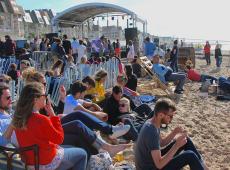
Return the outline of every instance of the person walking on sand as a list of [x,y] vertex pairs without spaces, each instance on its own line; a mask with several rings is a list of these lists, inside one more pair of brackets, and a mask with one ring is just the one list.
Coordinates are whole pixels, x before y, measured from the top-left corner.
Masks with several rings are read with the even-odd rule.
[[204,46],[204,50],[205,58],[208,66],[209,65],[211,64],[210,55],[211,45],[210,47],[209,41],[206,41],[206,45]]

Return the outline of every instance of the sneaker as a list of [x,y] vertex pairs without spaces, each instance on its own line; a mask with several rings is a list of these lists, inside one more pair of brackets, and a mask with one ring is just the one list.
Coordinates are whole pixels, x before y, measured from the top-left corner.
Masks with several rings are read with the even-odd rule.
[[113,134],[109,136],[111,137],[109,138],[116,139],[118,137],[122,136],[127,133],[130,129],[130,125],[118,125],[116,126],[112,126],[112,130]]

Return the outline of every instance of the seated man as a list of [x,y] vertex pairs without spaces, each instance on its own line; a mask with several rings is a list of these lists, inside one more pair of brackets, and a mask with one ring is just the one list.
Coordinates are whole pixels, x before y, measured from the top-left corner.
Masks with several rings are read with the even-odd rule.
[[[102,120],[107,121],[108,117],[106,113],[102,112],[102,110],[97,104],[83,100],[81,99],[84,98],[84,94],[87,88],[85,84],[79,81],[75,81],[77,82],[74,82],[71,88],[71,94],[68,95],[65,100],[64,110],[63,114],[69,114],[78,111],[83,111],[89,113]],[[92,111],[86,108],[90,108],[94,110],[95,111]]]
[[158,63],[160,59],[158,55],[155,56],[154,56],[152,61],[153,63],[152,71],[156,73],[159,77],[162,82],[165,83],[168,81],[178,82],[176,88],[174,92],[178,94],[182,94],[184,83],[185,83],[186,75],[185,73],[178,73],[180,72],[174,73],[170,67],[166,67],[166,66]]
[[5,146],[9,143],[14,142],[15,144],[16,140],[15,132],[14,134],[13,132],[13,126],[11,126],[11,122],[12,118],[10,114],[6,111],[11,107],[11,104],[12,102],[9,88],[6,84],[2,83],[0,85],[0,144],[1,146]]
[[191,170],[203,170],[207,168],[198,152],[193,143],[186,133],[182,128],[178,127],[173,130],[169,135],[164,138],[160,137],[160,126],[163,124],[168,124],[171,122],[176,110],[175,104],[169,99],[161,99],[157,101],[154,109],[155,113],[153,117],[147,121],[143,126],[139,134],[135,150],[135,161],[137,170],[159,170],[157,169],[166,170],[178,170],[183,168],[184,166],[189,165]]
[[188,78],[189,79],[193,81],[204,82],[209,79],[210,79],[212,85],[215,80],[217,83],[217,78],[214,77],[209,75],[204,74],[200,74],[197,70],[193,69],[192,69],[190,65],[186,65],[186,70]]

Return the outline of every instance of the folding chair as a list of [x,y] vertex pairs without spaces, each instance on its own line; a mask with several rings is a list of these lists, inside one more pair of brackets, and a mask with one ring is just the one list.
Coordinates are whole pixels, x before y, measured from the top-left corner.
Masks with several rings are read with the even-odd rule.
[[150,60],[145,56],[138,58],[137,62],[138,62],[144,71],[157,83],[158,87],[159,87],[165,91],[167,95],[171,96],[173,93],[173,89],[165,84],[161,81],[156,73],[152,71],[152,66],[153,66]]
[[[18,155],[20,155],[24,152],[29,151],[33,151],[34,153],[35,163],[34,168],[35,166],[35,170],[39,170],[39,150],[38,145],[32,145],[32,146],[17,148],[12,148],[1,146],[0,147],[0,153],[1,153],[6,157],[7,161],[7,170],[13,170],[13,168],[12,164],[14,161],[14,155],[20,154]],[[25,169],[27,169],[27,165],[25,163]]]

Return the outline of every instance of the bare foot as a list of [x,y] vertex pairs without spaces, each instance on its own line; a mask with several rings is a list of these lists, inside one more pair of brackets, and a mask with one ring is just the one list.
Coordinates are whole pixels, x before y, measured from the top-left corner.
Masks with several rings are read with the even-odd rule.
[[126,144],[114,145],[106,144],[101,148],[103,149],[109,152],[109,153],[111,157],[115,156],[118,152],[122,151],[131,146],[131,144]]

